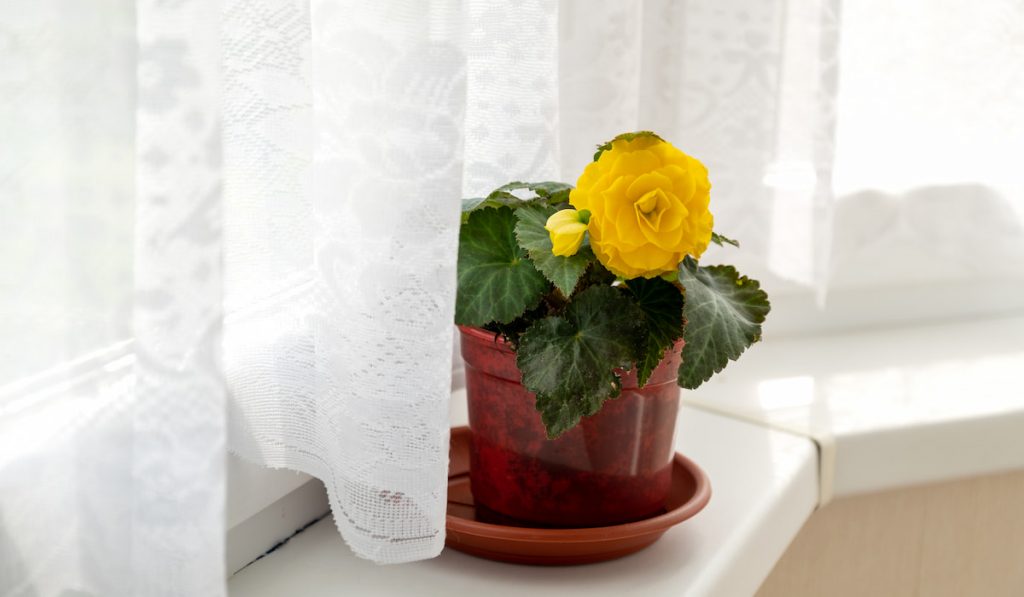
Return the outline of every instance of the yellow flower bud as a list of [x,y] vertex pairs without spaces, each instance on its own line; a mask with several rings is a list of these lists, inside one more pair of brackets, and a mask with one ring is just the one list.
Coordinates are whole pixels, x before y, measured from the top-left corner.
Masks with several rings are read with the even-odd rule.
[[557,212],[548,218],[544,227],[549,233],[553,247],[552,251],[554,255],[567,257],[576,254],[580,247],[588,228],[587,221],[589,214],[585,209],[582,213],[574,209],[565,209]]

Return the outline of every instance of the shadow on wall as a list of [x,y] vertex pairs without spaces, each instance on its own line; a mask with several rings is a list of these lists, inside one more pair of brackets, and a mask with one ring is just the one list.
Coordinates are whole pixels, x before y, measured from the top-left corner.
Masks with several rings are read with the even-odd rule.
[[829,288],[914,285],[944,282],[1010,278],[1024,281],[1024,197],[1008,199],[989,187],[973,184],[921,187],[899,195],[867,191],[841,197],[836,202],[830,269]]

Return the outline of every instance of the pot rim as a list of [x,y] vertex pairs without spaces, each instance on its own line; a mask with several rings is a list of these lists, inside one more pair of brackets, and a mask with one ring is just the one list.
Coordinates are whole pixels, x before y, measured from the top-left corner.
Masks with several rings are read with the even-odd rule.
[[490,331],[480,327],[456,324],[461,333],[478,342],[493,344],[501,351],[514,354],[512,347],[500,333]]
[[500,333],[492,332],[481,327],[456,324],[456,325],[463,333],[482,339],[490,340],[493,339],[498,343],[503,344],[507,344],[507,343]]

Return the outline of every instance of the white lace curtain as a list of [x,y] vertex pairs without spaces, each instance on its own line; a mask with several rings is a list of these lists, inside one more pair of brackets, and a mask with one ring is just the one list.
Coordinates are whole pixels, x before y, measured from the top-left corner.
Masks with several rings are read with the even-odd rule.
[[[771,2],[388,0],[99,0],[82,4],[52,0],[9,0],[0,16],[0,592],[6,595],[216,595],[224,593],[224,460],[227,447],[255,462],[306,471],[325,481],[339,531],[357,554],[383,563],[429,558],[442,548],[458,201],[514,179],[574,179],[597,144],[621,131],[651,128],[709,164],[718,228],[744,241],[744,251],[727,255],[741,270],[771,282],[820,287],[829,276],[840,19],[837,1],[777,0]],[[999,82],[1016,98],[1024,85],[1009,74]],[[1022,11],[1006,5],[1003,21],[1020,23]],[[1022,126],[1011,114],[999,130]]]

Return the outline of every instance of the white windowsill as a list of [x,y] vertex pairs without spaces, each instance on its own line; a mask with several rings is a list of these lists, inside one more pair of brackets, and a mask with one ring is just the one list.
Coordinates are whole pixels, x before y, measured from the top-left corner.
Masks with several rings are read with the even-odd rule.
[[[228,583],[231,596],[258,597],[293,593],[311,597],[344,594],[391,595],[456,595],[480,593],[491,595],[591,595],[622,595],[644,586],[644,595],[677,595],[687,586],[693,595],[740,595],[752,593],[761,583],[814,508],[817,500],[816,457],[813,444],[804,438],[684,407],[678,426],[679,447],[701,465],[711,477],[713,496],[707,508],[693,519],[668,532],[657,544],[633,556],[600,565],[559,568],[530,568],[487,561],[447,549],[437,559],[397,566],[380,566],[355,557],[344,544],[330,519],[323,519],[276,551],[233,576]],[[465,423],[464,408],[453,414],[453,424]],[[453,405],[465,402],[456,395]]]
[[[642,588],[647,595],[752,595],[819,501],[819,466],[825,466],[825,494],[845,495],[1024,468],[1024,396],[1019,388],[1024,362],[1024,317],[1009,318],[766,341],[697,392],[686,393],[678,427],[679,447],[708,471],[715,491],[707,510],[670,532],[648,550],[617,562],[574,568],[525,568],[476,559],[448,549],[436,560],[394,567],[380,567],[353,557],[328,519],[319,522],[277,551],[232,577],[228,587],[235,597],[257,597],[291,591],[306,595],[331,595],[351,589],[369,594],[439,594],[482,590],[492,594],[619,594]],[[458,396],[453,401],[453,425],[465,420]],[[826,454],[820,462],[816,445]]]
[[825,492],[842,496],[1024,468],[1024,327],[1024,316],[939,325],[870,330],[849,334],[772,341],[770,350],[751,350],[736,371],[727,370],[696,392],[683,394],[687,403],[744,420],[810,437],[825,448],[825,477],[834,477]]

